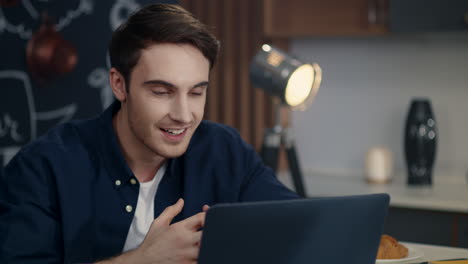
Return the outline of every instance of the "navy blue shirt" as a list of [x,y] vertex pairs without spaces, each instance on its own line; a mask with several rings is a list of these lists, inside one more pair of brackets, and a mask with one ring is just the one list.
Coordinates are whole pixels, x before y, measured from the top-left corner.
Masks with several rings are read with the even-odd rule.
[[[127,205],[136,208],[139,190],[139,184],[124,158],[112,126],[112,117],[120,108],[118,101],[95,119],[71,122],[51,130],[44,136],[24,147],[5,168],[0,188],[0,263],[69,263],[90,262],[121,254],[133,216],[134,210],[127,212]],[[264,166],[260,158],[251,146],[245,143],[233,128],[203,120],[193,136],[185,154],[178,158],[168,160],[166,172],[159,186],[155,199],[154,217],[158,216],[166,207],[173,204],[180,198],[184,198],[185,204],[182,212],[173,221],[179,221],[200,212],[203,205],[249,201],[293,199],[298,196],[282,185],[276,178],[272,170]]]

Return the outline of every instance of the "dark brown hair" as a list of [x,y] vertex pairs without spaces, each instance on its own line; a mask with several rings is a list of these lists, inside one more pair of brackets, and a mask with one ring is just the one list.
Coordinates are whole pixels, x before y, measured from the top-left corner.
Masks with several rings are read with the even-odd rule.
[[190,44],[197,48],[210,62],[210,70],[215,64],[220,46],[219,42],[203,23],[194,17],[191,13],[179,6],[167,4],[151,4],[144,7],[129,17],[127,21],[122,24],[113,32],[109,47],[109,51],[111,66],[114,67],[123,75],[126,85],[128,91],[131,74],[141,55],[141,51],[153,44],[161,43]]

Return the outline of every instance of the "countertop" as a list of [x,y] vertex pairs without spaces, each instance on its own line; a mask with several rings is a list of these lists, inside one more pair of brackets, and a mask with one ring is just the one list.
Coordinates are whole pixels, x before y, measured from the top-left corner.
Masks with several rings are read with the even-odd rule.
[[[405,177],[400,175],[394,177],[390,183],[382,184],[371,184],[367,183],[364,176],[354,176],[348,175],[344,176],[324,175],[320,173],[308,172],[303,175],[306,192],[309,197],[350,195],[380,193],[387,193],[391,196],[390,206],[395,207],[452,212],[463,213],[468,213],[468,186],[466,177],[450,177],[437,175],[434,179],[432,186],[421,187],[407,186]],[[291,187],[291,181],[288,173],[280,173],[278,177],[282,182]]]

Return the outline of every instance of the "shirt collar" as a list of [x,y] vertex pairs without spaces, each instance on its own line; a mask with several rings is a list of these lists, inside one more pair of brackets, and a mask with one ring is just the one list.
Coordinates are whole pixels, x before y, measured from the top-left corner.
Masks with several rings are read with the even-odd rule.
[[134,177],[133,173],[129,167],[123,155],[122,151],[118,142],[116,133],[113,127],[113,116],[119,111],[120,107],[120,102],[116,100],[98,117],[99,122],[100,126],[99,133],[100,141],[99,139],[101,157],[104,161],[106,167],[114,181],[119,180],[124,183],[129,181],[130,179]]

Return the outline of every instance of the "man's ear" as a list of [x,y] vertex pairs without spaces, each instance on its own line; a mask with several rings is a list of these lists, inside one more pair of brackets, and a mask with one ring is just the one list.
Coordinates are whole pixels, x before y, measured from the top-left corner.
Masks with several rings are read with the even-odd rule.
[[114,67],[110,69],[109,74],[109,80],[114,96],[122,103],[126,101],[127,97],[127,95],[126,84],[122,74],[115,68]]

